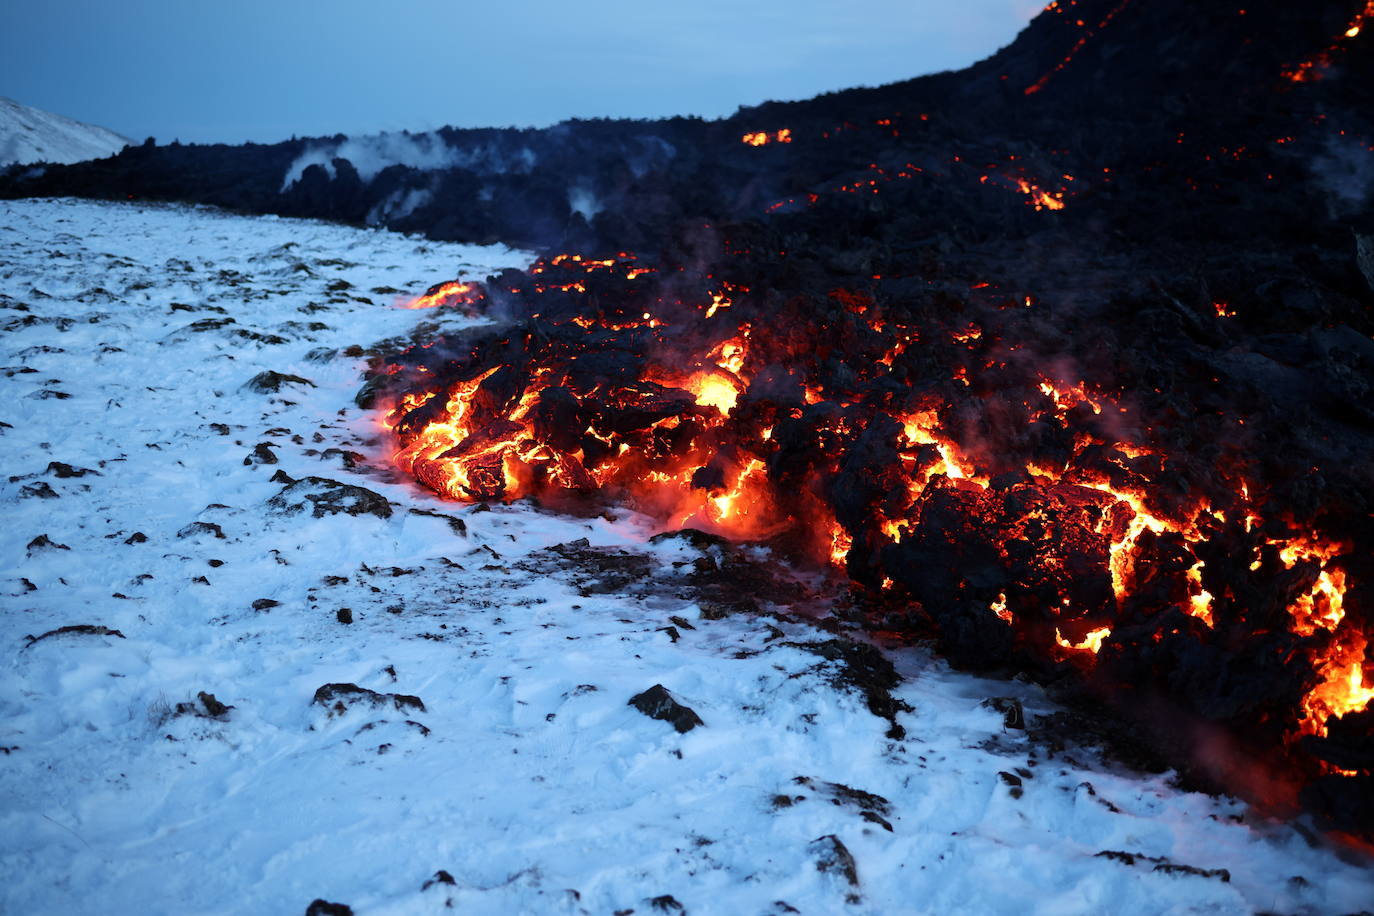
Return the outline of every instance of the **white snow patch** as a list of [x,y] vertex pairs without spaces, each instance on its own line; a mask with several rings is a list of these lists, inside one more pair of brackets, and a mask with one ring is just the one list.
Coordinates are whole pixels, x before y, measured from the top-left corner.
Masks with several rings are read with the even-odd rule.
[[0,168],[12,164],[42,162],[64,164],[111,156],[130,144],[130,140],[112,131],[19,103],[6,97],[0,97]]
[[[831,686],[816,656],[794,645],[829,638],[809,625],[739,616],[710,621],[668,589],[662,595],[584,594],[562,576],[528,570],[540,548],[577,539],[647,554],[665,579],[697,554],[679,542],[647,546],[647,525],[629,514],[589,520],[556,517],[525,507],[462,508],[321,455],[329,447],[379,453],[373,418],[353,405],[361,361],[332,353],[406,331],[418,315],[390,307],[398,289],[414,295],[436,281],[528,263],[524,252],[425,242],[395,234],[203,210],[54,200],[0,202],[0,384],[3,451],[0,599],[0,912],[299,913],[316,897],[349,904],[357,914],[468,913],[659,913],[669,894],[690,913],[817,913],[1126,914],[1356,911],[1374,899],[1374,875],[1234,802],[1176,790],[1168,782],[1040,753],[981,701],[1015,695],[1032,715],[1052,708],[1037,688],[957,674],[922,649],[896,651],[906,738],[892,741],[860,697]],[[263,442],[291,477],[331,477],[390,499],[391,517],[296,516],[267,511],[273,467],[243,462]],[[335,682],[421,698],[425,709],[356,705],[337,716],[311,703],[316,689]],[[627,706],[629,697],[660,682],[707,723],[683,735]],[[1108,849],[1230,872],[1229,882],[1099,857]],[[223,720],[175,712],[203,691],[234,707]],[[258,395],[242,385],[266,369],[310,379]],[[833,836],[852,854],[859,885],[823,864]],[[120,632],[59,635],[31,643],[24,637],[83,623]],[[875,822],[839,785],[880,796]],[[466,523],[463,535],[412,508],[449,513]],[[664,629],[671,614],[695,624],[674,643]],[[421,887],[442,868],[455,882]],[[41,533],[67,548],[28,545]],[[50,461],[99,472],[77,477]]]

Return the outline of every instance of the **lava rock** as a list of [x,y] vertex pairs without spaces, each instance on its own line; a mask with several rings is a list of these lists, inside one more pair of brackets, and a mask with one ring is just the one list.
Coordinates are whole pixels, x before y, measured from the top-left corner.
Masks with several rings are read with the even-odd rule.
[[344,904],[326,901],[318,898],[309,904],[305,916],[353,916],[352,908]]
[[119,630],[97,625],[68,625],[44,633],[36,637],[31,635],[26,636],[27,646],[31,646],[36,643],[45,639],[66,635],[77,635],[108,636],[123,639],[127,638]]
[[835,875],[841,878],[852,887],[858,887],[860,883],[855,859],[842,841],[832,834],[820,837],[808,844],[808,851],[814,859],[817,871]]
[[20,497],[25,498],[58,499],[61,496],[47,483],[42,480],[37,483],[26,485],[21,488]]
[[686,733],[694,728],[705,724],[694,710],[678,702],[667,689],[659,683],[632,698],[627,703],[651,718],[668,722],[680,733]]
[[260,443],[255,446],[254,451],[243,459],[244,466],[252,466],[265,464],[270,465],[274,465],[278,463],[278,458],[271,450],[268,443]]
[[293,384],[311,387],[316,387],[312,381],[303,377],[266,370],[256,375],[243,386],[247,389],[259,393],[269,393],[278,391],[285,384]]
[[52,541],[47,534],[40,534],[27,544],[28,555],[31,556],[37,551],[52,550],[70,550],[71,548],[66,545]]
[[390,518],[392,514],[391,506],[385,498],[374,491],[325,478],[310,476],[291,482],[279,493],[268,500],[268,506],[285,514],[300,514],[308,511],[316,518],[337,514],[356,516],[368,514],[384,519]]
[[189,524],[180,529],[177,533],[177,538],[190,538],[208,534],[218,539],[225,539],[226,535],[218,524],[198,521]]
[[414,709],[422,712],[426,711],[426,707],[419,697],[412,695],[381,693],[349,683],[334,683],[321,686],[315,693],[312,702],[329,710],[331,715],[343,714],[351,705],[365,704],[374,707],[389,705],[399,711]]
[[445,870],[439,869],[432,878],[425,881],[422,886],[421,891],[428,890],[431,886],[442,885],[456,886],[456,882],[452,875]]

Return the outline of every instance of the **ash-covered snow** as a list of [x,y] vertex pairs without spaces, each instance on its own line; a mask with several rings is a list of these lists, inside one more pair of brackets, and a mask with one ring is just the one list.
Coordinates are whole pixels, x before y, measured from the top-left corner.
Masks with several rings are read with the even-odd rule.
[[9,98],[0,97],[0,167],[16,163],[71,163],[114,155],[130,143],[129,139],[105,128],[80,122],[63,116],[21,104]]
[[[0,911],[19,913],[302,913],[315,898],[347,904],[358,914],[509,913],[1341,913],[1371,906],[1372,872],[1233,802],[1174,789],[1167,777],[1133,774],[1039,749],[983,700],[1015,696],[1031,716],[1053,708],[1035,687],[956,674],[924,649],[895,650],[902,738],[813,651],[835,635],[792,615],[705,615],[681,583],[716,547],[647,539],[652,527],[626,512],[592,520],[556,517],[527,506],[480,508],[443,503],[381,473],[379,428],[353,404],[361,361],[340,351],[404,333],[433,314],[393,308],[399,290],[415,296],[434,282],[527,262],[524,252],[424,242],[384,232],[188,209],[51,200],[0,203],[0,444],[4,457],[0,543]],[[705,723],[681,732],[628,703],[659,684]],[[600,548],[621,573],[577,568]]]

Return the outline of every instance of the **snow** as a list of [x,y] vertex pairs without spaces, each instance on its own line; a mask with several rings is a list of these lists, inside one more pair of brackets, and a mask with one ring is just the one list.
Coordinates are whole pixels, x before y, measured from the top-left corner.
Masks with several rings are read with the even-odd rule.
[[[1232,801],[1178,790],[1167,777],[1122,772],[1084,754],[1050,757],[982,701],[1016,696],[1032,716],[1054,708],[1035,686],[955,673],[925,648],[889,651],[901,674],[901,739],[807,647],[832,635],[795,616],[710,619],[674,585],[703,553],[680,539],[648,544],[651,525],[626,511],[587,521],[521,506],[456,507],[382,474],[378,427],[352,403],[362,362],[338,351],[405,333],[435,314],[394,308],[398,290],[414,296],[435,282],[529,263],[528,252],[427,242],[392,233],[187,208],[56,200],[0,202],[0,421],[6,475],[0,482],[0,665],[0,912],[301,913],[316,897],[348,904],[357,914],[468,913],[838,913],[1343,913],[1374,902],[1374,875],[1360,862]],[[276,469],[371,489],[389,500],[390,515],[290,514],[271,506]],[[635,588],[601,590],[544,548],[579,540],[648,560]],[[683,734],[627,705],[631,696],[661,683],[706,722]],[[341,683],[421,699],[418,707],[353,702],[339,715],[311,701],[320,686]],[[268,370],[309,379],[260,394],[243,386]],[[1158,869],[1150,858],[1229,873],[1230,880]],[[374,464],[348,471],[327,448],[360,451]],[[107,627],[121,635],[85,632],[26,639],[76,624]],[[203,690],[233,709],[214,719],[196,697]],[[244,463],[265,442],[280,465]],[[852,858],[858,884],[851,884],[836,839]],[[74,477],[50,461],[99,472]],[[41,533],[68,549],[29,545]]]
[[130,143],[129,139],[107,129],[83,123],[60,115],[23,105],[9,98],[0,97],[0,167],[18,163],[71,163],[114,155]]

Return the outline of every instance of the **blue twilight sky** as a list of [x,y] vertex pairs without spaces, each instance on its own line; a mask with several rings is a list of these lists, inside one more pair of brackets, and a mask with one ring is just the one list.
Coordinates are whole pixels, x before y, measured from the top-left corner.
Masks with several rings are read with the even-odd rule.
[[761,101],[805,98],[822,91],[878,84],[969,64],[1004,46],[1043,5],[1043,0],[657,0],[586,0],[576,3],[541,0],[450,0],[39,0],[11,3],[0,17],[0,96],[112,129],[139,141],[150,134],[162,142],[273,141],[291,136],[459,126],[547,125],[569,117],[655,117],[682,113],[718,117]]

